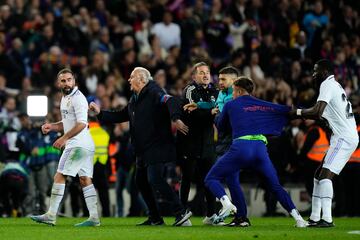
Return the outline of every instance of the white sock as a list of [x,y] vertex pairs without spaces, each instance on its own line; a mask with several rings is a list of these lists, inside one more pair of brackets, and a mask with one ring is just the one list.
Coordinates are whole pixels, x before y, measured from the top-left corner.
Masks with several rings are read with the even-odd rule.
[[292,209],[290,213],[290,214],[296,221],[301,220],[303,220],[302,216],[300,214],[297,209]]
[[64,194],[65,188],[65,184],[54,183],[52,187],[50,200],[50,204],[48,212],[51,215],[56,216],[58,211],[59,206]]
[[321,179],[319,183],[320,187],[321,204],[322,212],[322,219],[328,222],[332,222],[332,204],[333,192],[333,188],[332,181],[329,179],[323,179],[322,181]]
[[314,184],[312,196],[312,211],[310,217],[310,219],[314,221],[318,221],[320,220],[321,208],[321,204],[320,189],[319,180],[318,180],[314,178]]
[[89,211],[90,218],[93,219],[98,220],[99,218],[97,208],[97,196],[96,191],[93,184],[90,185],[83,188],[83,192],[86,204]]
[[228,206],[232,204],[230,200],[227,195],[225,195],[221,197],[220,200],[221,203],[223,207],[224,207]]

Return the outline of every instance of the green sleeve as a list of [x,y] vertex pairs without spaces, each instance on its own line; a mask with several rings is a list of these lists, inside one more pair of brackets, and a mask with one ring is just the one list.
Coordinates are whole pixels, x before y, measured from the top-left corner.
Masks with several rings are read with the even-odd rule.
[[199,109],[211,109],[215,107],[216,107],[216,106],[215,102],[211,101],[212,102],[206,102],[200,101],[196,103]]

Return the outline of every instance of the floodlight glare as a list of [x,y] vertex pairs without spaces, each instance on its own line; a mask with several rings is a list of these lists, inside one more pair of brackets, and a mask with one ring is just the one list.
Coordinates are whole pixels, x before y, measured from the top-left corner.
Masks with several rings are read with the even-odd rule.
[[27,112],[28,116],[33,117],[43,117],[47,115],[48,111],[48,100],[47,96],[43,95],[36,95],[38,96],[32,95],[34,96],[28,96],[27,99]]

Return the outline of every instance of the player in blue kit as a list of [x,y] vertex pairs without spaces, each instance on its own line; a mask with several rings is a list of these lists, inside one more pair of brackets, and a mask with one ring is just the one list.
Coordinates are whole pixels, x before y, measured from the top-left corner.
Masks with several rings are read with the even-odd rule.
[[[283,127],[288,122],[288,115],[290,107],[275,104],[257,99],[250,95],[255,87],[253,83],[248,77],[240,77],[233,83],[233,94],[234,100],[226,103],[221,114],[216,120],[216,126],[220,132],[232,129],[233,142],[230,148],[215,164],[209,172],[205,180],[205,184],[216,197],[219,198],[223,207],[219,213],[217,220],[222,220],[231,214],[235,214],[238,210],[243,211],[244,205],[243,198],[238,178],[239,170],[246,168],[254,169],[264,175],[270,188],[274,193],[281,204],[290,214],[296,221],[296,227],[306,227],[307,223],[300,215],[290,197],[280,184],[272,163],[268,155],[266,146],[267,140],[263,134],[274,135],[279,135]],[[221,183],[222,179],[226,179],[227,184],[237,185],[233,190],[231,194],[233,204],[228,197]]]

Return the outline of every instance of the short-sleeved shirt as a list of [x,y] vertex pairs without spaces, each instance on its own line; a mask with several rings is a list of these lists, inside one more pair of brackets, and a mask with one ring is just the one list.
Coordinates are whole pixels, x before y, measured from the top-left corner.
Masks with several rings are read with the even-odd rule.
[[320,88],[320,92],[317,101],[323,101],[327,103],[322,116],[324,118],[328,121],[331,128],[333,132],[334,136],[344,138],[351,142],[355,142],[358,141],[358,134],[356,128],[356,123],[352,111],[351,103],[348,100],[345,91],[339,83],[335,80],[334,75],[330,75],[326,80],[321,83]]
[[[85,124],[88,125],[88,104],[84,95],[80,91],[76,86],[71,93],[67,95],[62,97],[61,102],[61,106],[60,108],[62,117],[62,121],[64,129],[64,133],[66,133],[72,129],[78,121]],[[87,126],[82,130],[82,131],[73,137],[69,139],[66,143],[65,149],[71,149],[69,148],[79,147],[84,148],[91,151],[94,151],[94,144],[92,138],[90,134]]]

